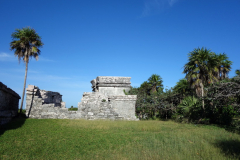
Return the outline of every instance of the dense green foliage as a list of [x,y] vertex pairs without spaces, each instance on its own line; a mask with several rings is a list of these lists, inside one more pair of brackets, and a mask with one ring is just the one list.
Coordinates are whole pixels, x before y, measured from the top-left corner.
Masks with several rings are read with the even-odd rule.
[[236,71],[236,76],[233,78],[228,78],[228,74],[231,69],[232,62],[230,61],[225,53],[221,54],[217,54],[205,48],[197,48],[188,54],[188,63],[185,64],[183,73],[187,76],[177,82],[176,86],[170,89],[163,90],[162,79],[159,83],[159,89],[155,88],[156,84],[151,82],[155,74],[151,76],[148,80],[142,83],[140,87],[131,89],[128,94],[137,94],[138,98],[136,104],[136,114],[141,119],[153,119],[160,118],[168,119],[170,118],[180,122],[185,121],[185,122],[204,123],[211,123],[230,126],[235,128],[240,131],[240,123],[239,119],[240,111],[240,81],[239,70]]
[[189,159],[211,159],[215,160],[232,159],[240,159],[240,135],[238,134],[229,132],[221,128],[213,126],[186,124],[182,124],[170,121],[99,121],[77,120],[43,119],[15,119],[7,125],[0,127],[0,159],[76,159],[137,159],[172,159],[176,160]]

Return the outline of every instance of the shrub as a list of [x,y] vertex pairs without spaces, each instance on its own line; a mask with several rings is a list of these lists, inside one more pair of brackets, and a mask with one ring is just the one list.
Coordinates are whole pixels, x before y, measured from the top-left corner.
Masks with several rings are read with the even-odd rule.
[[70,111],[77,111],[79,109],[76,107],[70,106],[72,107],[67,110]]

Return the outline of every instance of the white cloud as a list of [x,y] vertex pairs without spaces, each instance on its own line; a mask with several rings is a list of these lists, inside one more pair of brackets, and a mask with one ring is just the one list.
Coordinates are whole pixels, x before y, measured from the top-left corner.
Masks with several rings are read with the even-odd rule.
[[0,61],[17,61],[17,58],[13,57],[15,56],[10,54],[4,53],[0,53]]
[[[18,61],[18,58],[16,57],[12,54],[4,53],[5,52],[1,53],[0,54],[0,61],[9,61],[7,62],[12,61]],[[53,62],[55,61],[45,58],[39,56],[39,59],[37,60],[44,62]],[[33,60],[35,58],[29,58]]]
[[54,62],[54,60],[52,60],[45,58],[39,56],[39,61],[52,62]]
[[31,75],[27,78],[30,80],[41,81],[45,82],[46,81],[55,81],[55,83],[59,81],[60,80],[67,80],[72,79],[68,77],[64,77],[52,75],[47,75],[39,74],[37,75]]
[[8,54],[4,53],[0,53],[0,58],[3,58],[12,57]]
[[151,15],[158,14],[166,8],[168,7],[172,7],[178,0],[145,0],[144,8],[142,13],[142,17],[150,16]]

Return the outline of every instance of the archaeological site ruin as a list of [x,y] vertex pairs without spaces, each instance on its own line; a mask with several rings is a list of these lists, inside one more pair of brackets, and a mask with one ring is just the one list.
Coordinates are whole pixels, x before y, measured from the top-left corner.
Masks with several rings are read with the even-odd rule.
[[130,77],[116,77],[102,76],[98,76],[97,78],[91,81],[92,87],[92,92],[84,92],[81,100],[78,104],[78,111],[68,111],[68,108],[65,107],[65,103],[62,100],[62,96],[60,93],[56,92],[42,90],[36,86],[32,85],[28,85],[26,96],[26,113],[27,117],[41,119],[86,119],[90,120],[99,119],[122,120],[138,120],[135,115],[135,105],[137,97],[136,95],[125,95],[124,90],[129,91],[131,87]]
[[0,125],[9,122],[12,118],[16,116],[18,112],[19,101],[20,97],[16,92],[9,88],[1,82],[0,83]]

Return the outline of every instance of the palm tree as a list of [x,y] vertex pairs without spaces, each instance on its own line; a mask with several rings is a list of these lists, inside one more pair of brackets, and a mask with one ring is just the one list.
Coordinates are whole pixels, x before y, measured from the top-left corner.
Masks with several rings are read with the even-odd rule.
[[[217,62],[214,55],[216,54],[207,49],[202,47],[201,49],[199,48],[195,49],[191,52],[188,55],[189,62],[184,65],[184,70],[183,72],[184,74],[185,72],[187,81],[189,82],[192,88],[195,88],[196,92],[196,93],[199,97],[203,97],[204,95],[204,85],[206,85],[208,83],[212,83],[218,81],[218,76],[217,78],[218,73]],[[202,100],[202,104],[203,110],[205,110],[204,105],[204,100]]]
[[219,69],[218,75],[218,79],[220,80],[224,80],[222,79],[228,78],[228,73],[229,73],[231,69],[232,61],[229,61],[227,56],[224,52],[223,54],[220,53],[219,55],[215,55],[216,60],[218,64],[218,71]]
[[177,84],[174,86],[173,91],[174,91],[180,94],[182,99],[183,98],[188,94],[189,94],[190,90],[189,83],[188,84],[187,79],[183,78],[184,79],[180,79],[178,83],[177,81]]
[[236,70],[235,72],[237,77],[238,75],[240,78],[240,70]]
[[148,82],[151,86],[151,93],[156,93],[158,88],[162,88],[163,87],[162,82],[163,82],[161,77],[159,75],[155,74],[154,74],[147,80],[150,82]]
[[25,92],[26,83],[27,73],[29,60],[30,56],[31,58],[34,57],[37,61],[40,54],[40,52],[39,48],[43,46],[43,44],[41,40],[41,38],[38,34],[34,29],[29,27],[26,27],[21,29],[16,29],[15,32],[13,32],[11,36],[13,41],[10,44],[10,49],[13,50],[14,50],[14,55],[18,57],[19,62],[19,64],[22,59],[26,64],[25,73],[25,77],[23,91],[20,109],[20,114],[22,111],[22,109]]

